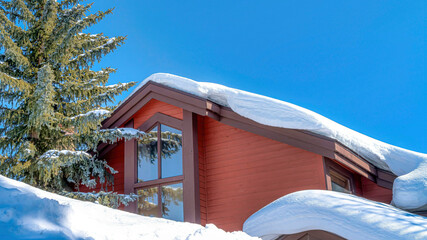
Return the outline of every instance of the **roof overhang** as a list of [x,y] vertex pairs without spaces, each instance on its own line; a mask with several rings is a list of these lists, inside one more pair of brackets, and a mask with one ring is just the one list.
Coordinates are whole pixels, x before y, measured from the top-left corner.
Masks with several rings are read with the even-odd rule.
[[[390,172],[379,169],[347,147],[334,139],[319,135],[308,131],[275,127],[261,124],[238,114],[228,107],[221,106],[211,101],[167,86],[151,81],[149,81],[134,93],[113,112],[111,116],[102,122],[102,128],[115,128],[124,126],[131,118],[135,113],[151,100],[155,99],[170,104],[199,115],[209,117],[228,125],[287,144],[336,160],[342,165],[367,178],[377,183],[379,185],[391,189],[393,181],[396,176]],[[111,148],[103,144],[97,149],[101,152]]]

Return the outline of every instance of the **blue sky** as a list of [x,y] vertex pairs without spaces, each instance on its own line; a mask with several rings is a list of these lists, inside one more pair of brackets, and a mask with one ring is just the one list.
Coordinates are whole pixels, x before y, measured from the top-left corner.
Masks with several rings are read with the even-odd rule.
[[[103,32],[108,36],[127,35],[126,44],[104,58],[98,66],[118,68],[118,72],[111,77],[110,83],[133,81],[141,81],[154,72],[168,72],[201,81],[213,82],[284,100],[312,110],[348,127],[385,142],[420,152],[427,153],[427,101],[426,50],[427,31],[426,24],[427,1],[284,1],[196,1],[96,0],[92,10],[115,7],[115,13],[87,31],[93,33]],[[117,99],[125,98],[125,94]]]

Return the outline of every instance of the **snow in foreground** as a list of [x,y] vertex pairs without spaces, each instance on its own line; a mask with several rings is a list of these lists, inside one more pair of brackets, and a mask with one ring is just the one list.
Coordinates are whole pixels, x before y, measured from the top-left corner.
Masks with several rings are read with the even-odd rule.
[[151,218],[112,209],[93,203],[70,199],[35,188],[28,185],[5,177],[0,175],[0,239],[121,239],[130,239],[134,240],[141,239],[155,240],[160,239],[164,240],[169,239],[180,240],[213,239],[255,239],[242,232],[229,233],[217,228],[213,224],[206,227],[194,224],[170,221],[158,218]]
[[260,210],[248,218],[244,224],[243,229],[248,235],[263,237],[263,239],[272,239],[282,234],[291,234],[311,230],[322,230],[330,232],[351,240],[362,239],[427,239],[427,218],[412,214],[393,207],[389,205],[368,200],[352,195],[337,192],[322,190],[304,190],[306,191],[295,192],[278,199]]
[[359,133],[341,125],[314,112],[290,103],[212,83],[198,82],[170,74],[158,73],[152,75],[143,81],[134,91],[131,95],[148,82],[151,81],[164,85],[210,100],[220,105],[232,108],[238,114],[262,124],[277,127],[306,130],[335,139],[362,156],[376,166],[382,169],[391,170],[395,175],[399,176],[394,183],[393,196],[393,203],[400,208],[409,209],[414,209],[427,207],[427,154],[420,153],[393,146]]

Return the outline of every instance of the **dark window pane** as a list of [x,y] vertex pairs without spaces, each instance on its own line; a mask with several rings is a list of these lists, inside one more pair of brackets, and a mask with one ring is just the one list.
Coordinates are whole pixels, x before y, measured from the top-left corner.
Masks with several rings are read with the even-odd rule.
[[138,205],[138,214],[140,214],[146,216],[150,216],[159,217],[158,195],[158,187],[153,187],[151,188],[141,189],[137,191],[138,196],[139,194]]
[[183,174],[182,155],[182,131],[178,130],[165,125],[161,125],[162,139],[161,137],[162,149],[162,164],[161,168],[162,172],[162,178],[164,178],[182,175]]
[[158,173],[158,169],[157,138],[158,132],[156,127],[145,135],[143,140],[138,140],[138,170],[137,168],[138,176],[138,182],[153,180],[159,178]]
[[342,175],[335,171],[331,170],[330,173],[332,188],[333,191],[348,193],[351,193],[350,182],[350,180]]
[[351,191],[347,189],[332,181],[332,190],[334,191],[346,193],[351,193]]
[[178,183],[176,184],[166,185],[161,187],[162,191],[162,217],[168,219],[178,221],[184,221],[183,212],[183,190],[182,183]]

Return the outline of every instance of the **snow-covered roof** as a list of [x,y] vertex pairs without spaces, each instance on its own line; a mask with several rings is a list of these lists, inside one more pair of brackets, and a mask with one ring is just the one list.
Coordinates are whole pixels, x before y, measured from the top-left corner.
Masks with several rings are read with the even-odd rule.
[[50,193],[0,175],[0,239],[95,239],[110,240],[115,239],[120,240],[124,239],[177,240],[227,239],[242,240],[259,239],[250,237],[242,232],[226,232],[210,224],[205,227],[197,224],[178,222],[158,218],[146,217],[102,206],[98,204],[76,200]]
[[261,237],[265,240],[270,239],[274,239],[283,234],[292,234],[312,230],[321,230],[333,233],[350,240],[381,239],[427,239],[427,218],[412,214],[389,205],[372,201],[349,194],[323,190],[304,190],[306,191],[295,192],[278,199],[250,216],[244,224],[243,229],[248,235]]
[[412,151],[388,144],[359,133],[335,122],[319,114],[291,103],[213,83],[195,81],[187,78],[165,73],[157,73],[150,76],[138,85],[128,98],[149,82],[153,82],[191,94],[195,96],[209,100],[222,106],[230,107],[235,113],[264,125],[283,128],[305,130],[334,139],[350,149],[380,169],[388,170],[399,176],[395,181],[393,187],[393,202],[396,206],[407,209],[415,209],[427,206],[427,154]]

